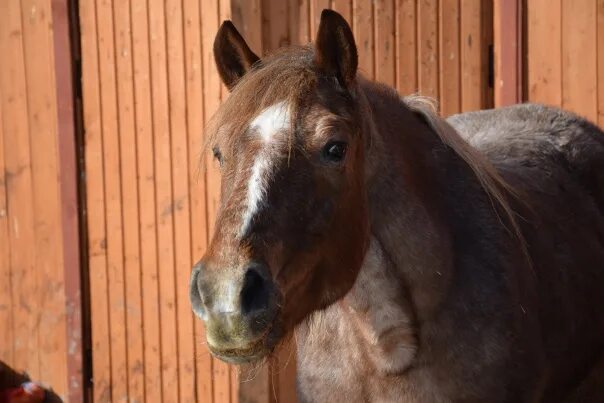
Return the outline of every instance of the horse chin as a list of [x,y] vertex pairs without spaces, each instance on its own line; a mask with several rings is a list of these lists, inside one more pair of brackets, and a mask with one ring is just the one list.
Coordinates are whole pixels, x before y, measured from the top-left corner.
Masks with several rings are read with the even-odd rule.
[[213,356],[227,363],[239,365],[244,364],[258,362],[271,354],[281,338],[281,332],[277,326],[271,326],[263,335],[247,343],[240,346],[227,348],[222,348],[214,346],[208,343],[208,347]]

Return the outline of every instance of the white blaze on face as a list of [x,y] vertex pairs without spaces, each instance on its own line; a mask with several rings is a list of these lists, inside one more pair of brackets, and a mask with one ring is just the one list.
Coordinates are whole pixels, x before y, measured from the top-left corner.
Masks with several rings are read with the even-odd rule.
[[241,237],[247,232],[254,217],[263,203],[266,192],[266,187],[272,171],[275,155],[276,145],[280,143],[278,138],[289,128],[290,122],[290,115],[289,110],[285,102],[280,102],[265,109],[257,116],[253,120],[250,125],[251,130],[262,140],[262,144],[253,164],[248,182],[247,189],[246,206],[242,218],[242,224],[239,233]]

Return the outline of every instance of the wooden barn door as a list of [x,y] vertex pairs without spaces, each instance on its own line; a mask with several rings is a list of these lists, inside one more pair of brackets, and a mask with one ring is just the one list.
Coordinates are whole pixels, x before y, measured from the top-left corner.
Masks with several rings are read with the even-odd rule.
[[265,54],[287,44],[305,44],[314,39],[322,8],[335,8],[352,24],[359,48],[361,71],[367,76],[396,87],[404,94],[419,93],[440,99],[444,115],[491,106],[488,66],[492,31],[492,2],[477,0],[117,0],[79,1],[85,141],[85,167],[92,366],[92,398],[98,402],[129,400],[153,402],[294,402],[295,357],[290,346],[279,353],[271,368],[238,370],[212,358],[203,344],[203,327],[192,315],[188,298],[188,280],[192,264],[202,256],[214,223],[219,193],[219,177],[212,163],[205,170],[198,167],[204,124],[228,94],[218,77],[211,52],[214,36],[222,19],[232,19],[257,54]]
[[7,382],[6,374],[26,372],[31,378],[52,388],[63,401],[82,402],[82,368],[80,310],[80,273],[77,198],[77,180],[69,29],[67,0],[24,0],[0,2],[0,380]]
[[600,125],[604,125],[604,1],[600,0],[531,0],[526,3],[526,51],[525,55],[526,79],[525,100],[559,106],[577,113]]

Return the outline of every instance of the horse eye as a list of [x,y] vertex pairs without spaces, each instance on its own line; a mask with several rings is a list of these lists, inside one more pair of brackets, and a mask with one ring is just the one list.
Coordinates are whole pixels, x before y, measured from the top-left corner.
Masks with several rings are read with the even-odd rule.
[[222,165],[222,155],[218,147],[215,147],[212,149],[214,158]]
[[345,156],[347,150],[347,146],[346,142],[340,141],[332,141],[327,143],[324,147],[322,151],[323,157],[327,160],[333,162],[339,162],[343,160]]

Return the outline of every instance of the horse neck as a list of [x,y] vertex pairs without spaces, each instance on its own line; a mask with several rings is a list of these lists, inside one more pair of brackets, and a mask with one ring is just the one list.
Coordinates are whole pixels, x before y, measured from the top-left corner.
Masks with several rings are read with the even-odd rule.
[[366,160],[368,175],[367,184],[370,209],[371,231],[392,263],[400,284],[404,284],[418,320],[424,320],[435,312],[445,294],[453,271],[451,231],[447,224],[448,213],[441,200],[445,181],[443,167],[449,164],[457,164],[457,160],[443,144],[438,135],[416,114],[408,109],[397,93],[388,87],[371,83],[364,83],[362,87],[371,112],[372,145],[369,149]]

